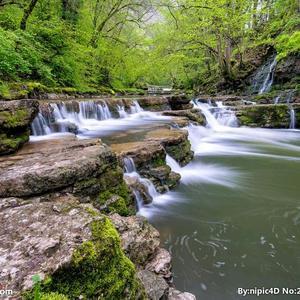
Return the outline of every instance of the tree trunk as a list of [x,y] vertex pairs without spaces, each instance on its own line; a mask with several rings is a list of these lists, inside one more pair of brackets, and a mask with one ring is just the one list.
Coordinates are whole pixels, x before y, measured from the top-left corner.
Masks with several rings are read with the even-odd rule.
[[27,8],[25,8],[24,12],[20,25],[20,29],[22,30],[26,30],[27,21],[36,5],[38,1],[39,0],[31,0],[31,1]]

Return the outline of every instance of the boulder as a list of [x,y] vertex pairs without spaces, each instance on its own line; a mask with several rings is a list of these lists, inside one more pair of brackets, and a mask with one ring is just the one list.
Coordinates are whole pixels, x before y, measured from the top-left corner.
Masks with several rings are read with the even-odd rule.
[[151,131],[146,135],[147,140],[159,142],[162,146],[163,145],[167,153],[171,156],[182,166],[186,165],[192,160],[193,156],[193,152],[191,149],[191,145],[188,139],[188,132],[185,130],[172,130],[165,128],[161,128],[163,129],[159,129]]
[[121,217],[119,214],[114,214],[109,216],[109,217],[118,231],[120,235],[121,239],[121,244],[122,248],[131,261],[140,266],[144,266],[159,246],[160,242],[159,236],[159,232],[151,225],[147,221],[144,217],[140,216]]
[[194,106],[190,103],[190,99],[184,94],[179,94],[181,95],[176,95],[168,96],[167,98],[170,106],[172,110],[181,110],[192,109],[193,107]]
[[192,294],[187,292],[183,292],[179,291],[174,288],[171,288],[169,289],[168,300],[196,300],[196,299],[195,295]]
[[[256,127],[269,128],[289,128],[291,116],[290,115],[290,107],[285,104],[280,104],[276,105],[270,104],[272,105],[264,105],[244,106],[240,106],[236,108],[236,115],[239,121],[242,126]],[[297,113],[300,106],[297,104],[293,104],[292,106],[295,110],[297,119],[299,118],[298,113]],[[296,119],[298,126],[300,125]]]
[[81,204],[73,195],[62,195],[52,201],[31,203],[0,210],[0,233],[5,242],[0,245],[0,280],[3,285],[14,291],[14,299],[19,299],[21,293],[27,291],[27,299],[33,299],[33,287],[35,282],[42,281],[43,283],[40,288],[40,294],[56,293],[70,299],[103,297],[107,299],[133,299],[142,293],[143,289],[135,275],[135,267],[124,254],[121,249],[119,237],[116,230],[107,217],[102,216],[89,204]]
[[206,120],[205,118],[198,109],[187,109],[189,110],[184,110],[168,111],[164,111],[163,110],[162,115],[168,116],[183,117],[184,117],[193,122],[195,122],[203,126],[206,124]]
[[148,299],[152,300],[167,299],[169,288],[168,284],[167,284],[163,278],[159,276],[154,273],[147,270],[142,270],[138,271],[138,276],[145,288],[146,293],[148,297]]
[[169,100],[165,97],[156,97],[150,96],[148,97],[142,97],[138,99],[138,101],[141,107],[147,110],[154,111],[159,111],[171,109],[170,108]]
[[24,144],[29,140],[30,130],[30,125],[32,121],[38,112],[38,102],[34,100],[15,100],[13,101],[0,101],[0,155],[9,154],[15,152]]
[[171,256],[169,252],[165,249],[161,248],[158,248],[152,256],[150,260],[144,268],[148,270],[162,276],[167,280],[170,280],[172,276],[171,269]]

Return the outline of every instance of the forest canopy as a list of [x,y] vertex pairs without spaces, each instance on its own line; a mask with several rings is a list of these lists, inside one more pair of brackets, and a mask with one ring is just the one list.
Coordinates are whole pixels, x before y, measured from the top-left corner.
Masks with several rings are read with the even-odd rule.
[[244,71],[249,51],[263,45],[268,45],[276,49],[278,61],[291,54],[299,53],[300,41],[299,24],[299,0],[116,0],[0,0],[0,93],[3,97],[13,85],[23,84],[53,88],[63,88],[81,91],[121,90],[140,89],[150,84],[169,85],[180,88],[191,89],[212,85],[221,80],[234,81],[240,72]]

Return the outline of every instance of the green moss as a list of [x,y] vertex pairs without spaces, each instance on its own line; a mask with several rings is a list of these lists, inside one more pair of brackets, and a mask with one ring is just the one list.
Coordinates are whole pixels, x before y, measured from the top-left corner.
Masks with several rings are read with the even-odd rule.
[[29,132],[25,132],[17,136],[9,135],[8,135],[4,133],[0,134],[0,154],[7,154],[15,152],[17,150],[25,143],[29,140]]
[[167,146],[165,147],[168,154],[174,158],[179,164],[183,166],[187,164],[191,161],[193,157],[193,153],[191,150],[191,145],[189,141],[188,140],[184,140],[184,141],[177,145]]
[[29,112],[25,109],[20,109],[13,112],[13,113],[6,111],[4,111],[0,112],[0,120],[3,120],[3,127],[8,128],[8,129],[17,127],[24,126],[24,120],[28,118],[29,116]]
[[51,277],[40,286],[43,293],[49,293],[54,292],[72,299],[76,299],[80,296],[84,299],[144,299],[145,297],[143,288],[136,276],[135,268],[132,262],[126,257],[121,248],[119,236],[116,230],[108,218],[105,217],[100,220],[95,221],[91,223],[90,227],[92,234],[92,239],[83,243],[74,251],[71,263],[55,272]]
[[128,187],[122,177],[122,179],[118,185],[102,192],[100,192],[98,199],[98,203],[101,205],[105,205],[108,200],[115,196],[119,196],[117,201],[112,202],[112,203],[107,205],[107,212],[116,212],[123,216],[127,216],[133,214],[134,214],[133,206],[133,202],[134,202],[130,191]]
[[241,125],[256,127],[281,128],[287,128],[289,125],[289,115],[288,110],[289,112],[288,106],[284,104],[280,105],[273,105],[257,106],[246,108],[241,111],[237,115]]
[[48,294],[43,294],[40,296],[40,300],[68,300],[69,298],[64,295],[63,295],[56,293],[46,293]]

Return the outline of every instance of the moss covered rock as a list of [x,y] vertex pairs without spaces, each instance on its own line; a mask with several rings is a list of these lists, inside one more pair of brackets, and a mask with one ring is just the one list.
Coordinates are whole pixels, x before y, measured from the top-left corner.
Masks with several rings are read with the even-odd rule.
[[239,107],[236,115],[239,121],[242,126],[256,127],[273,128],[289,128],[290,120],[290,116],[289,109],[288,105],[283,104],[281,105],[260,105]]
[[[0,245],[1,257],[0,265],[1,269],[0,279],[3,284],[13,290],[16,298],[23,293],[25,299],[34,299],[33,294],[38,294],[41,299],[49,300],[82,299],[136,299],[144,297],[144,290],[136,276],[135,266],[125,255],[121,247],[119,236],[114,226],[108,218],[102,215],[89,204],[80,204],[79,199],[70,195],[60,195],[51,201],[28,203],[17,207],[17,199],[12,206],[2,209],[0,213],[0,235],[8,242]],[[34,278],[39,278],[38,282]]]
[[33,100],[23,100],[17,101],[0,101],[0,155],[12,153],[19,149],[22,145],[28,141],[30,132],[29,129],[31,123],[33,119],[36,115],[38,111],[38,102]]

